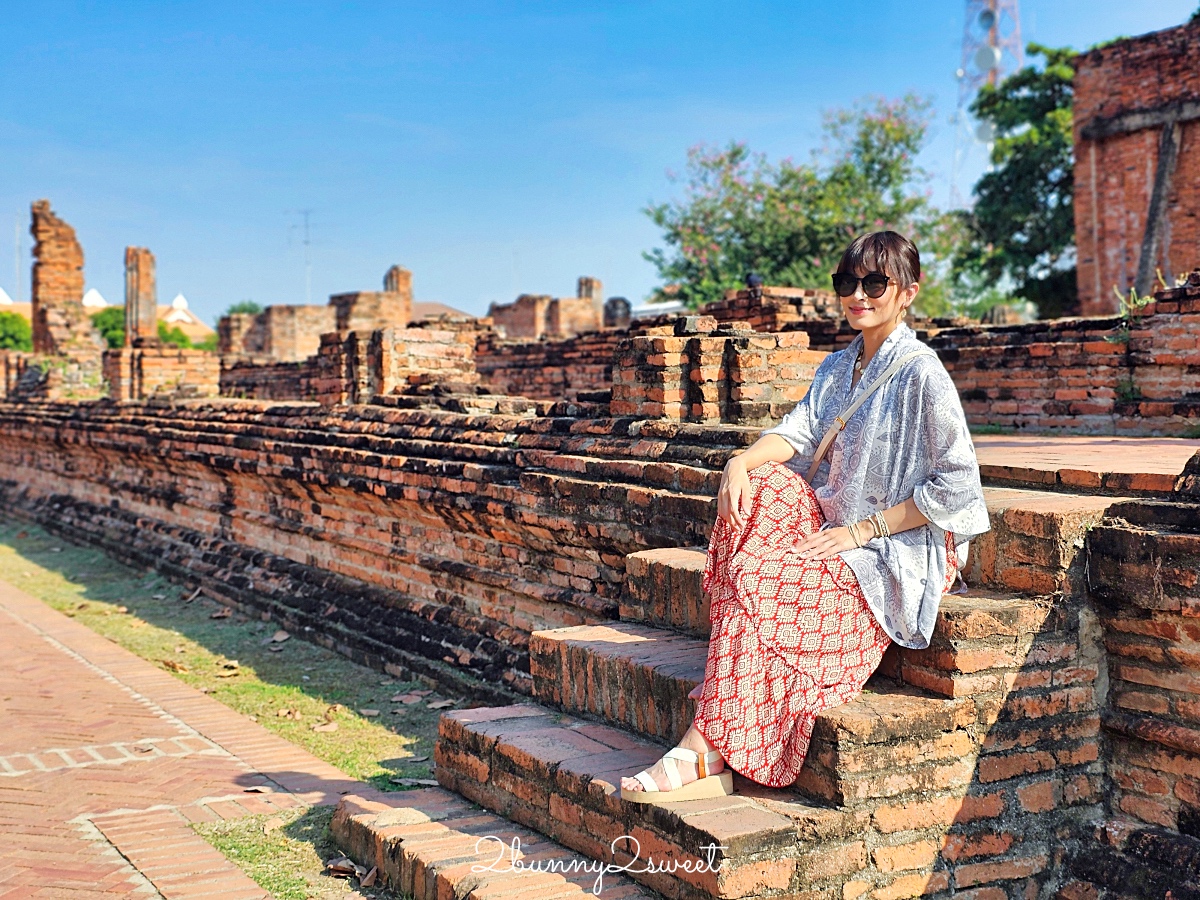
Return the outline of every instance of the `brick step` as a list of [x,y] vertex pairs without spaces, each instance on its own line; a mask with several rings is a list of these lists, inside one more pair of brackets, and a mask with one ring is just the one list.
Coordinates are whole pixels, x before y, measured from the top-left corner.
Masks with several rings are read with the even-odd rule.
[[[976,723],[977,704],[984,696],[969,699],[939,697],[877,677],[870,690],[848,704],[823,712],[817,719],[809,760],[797,783],[798,790],[819,801],[851,806],[885,797],[917,780],[928,789],[966,783],[971,771],[960,764],[975,744],[963,729]],[[612,625],[581,626],[534,633],[530,648],[534,696],[543,703],[576,714],[589,716],[649,738],[670,743],[678,741],[694,717],[696,702],[686,696],[702,679],[708,644],[679,634],[628,623]],[[895,782],[893,776],[897,758],[913,761],[919,771]],[[1004,677],[996,677],[991,707],[998,710],[1003,702]],[[858,745],[889,744],[887,752],[862,752]],[[936,673],[952,685],[956,675]],[[974,624],[983,625],[983,615]]]
[[[1028,598],[1013,593],[971,589],[966,595],[947,595],[942,601],[930,648],[920,651],[894,646],[885,656],[881,671],[893,679],[925,689],[938,696],[958,697],[981,691],[994,691],[1011,682],[1016,669],[1027,666],[1036,635],[1063,630],[1062,613],[1049,598]],[[708,599],[700,589],[706,554],[702,551],[679,549],[641,551],[627,557],[626,592],[621,601],[620,613],[622,621],[667,628],[705,639],[710,631]]]
[[[596,875],[585,870],[573,871],[565,868],[580,856],[545,837],[481,809],[439,787],[392,795],[383,803],[350,795],[340,801],[330,826],[338,847],[360,865],[378,869],[377,883],[415,900],[516,900],[534,896],[551,900],[592,896]],[[604,877],[602,897],[618,900],[653,900],[657,895],[615,872]],[[540,863],[544,870],[520,871],[510,864],[515,859],[531,869]],[[514,839],[520,851],[510,856]]]
[[1200,590],[1197,575],[1200,570],[1200,505],[1174,502],[1131,501],[1113,506],[1104,520],[1089,532],[1087,543],[1090,566],[1090,591],[1093,596],[1113,606],[1131,606],[1146,610],[1178,612],[1200,610]]
[[[623,622],[535,631],[530,642],[531,680],[536,699],[571,712],[589,715],[659,740],[677,741],[695,716],[695,702],[686,695],[703,680],[708,641],[638,623]],[[1078,652],[1078,610],[1064,601],[985,595],[945,597],[931,646],[923,651],[893,646],[883,660],[880,676],[927,692],[932,703],[968,697],[998,705],[1010,691],[1068,682],[1068,675],[1057,671]]]
[[[1039,595],[1076,591],[1082,587],[1084,535],[1112,508],[1124,509],[1129,499],[1000,488],[984,488],[993,530],[972,541],[965,575],[974,595],[999,599],[1017,592]],[[709,606],[701,587],[706,551],[695,548],[669,548],[635,552],[626,557],[626,585],[619,609],[621,620],[650,624],[705,638],[709,633]]]
[[[941,846],[941,834],[929,840],[921,831],[938,832],[932,821],[918,821],[897,803],[875,811],[876,829],[867,828],[872,815],[810,805],[791,791],[764,789],[735,774],[735,795],[653,808],[620,800],[619,778],[653,763],[667,746],[532,704],[516,706],[463,710],[442,715],[435,758],[439,783],[473,801],[601,862],[629,866],[633,858],[631,838],[641,852],[637,868],[657,868],[632,877],[675,900],[757,897],[840,897],[847,881],[883,892],[892,884],[949,882],[946,872],[929,872],[935,853],[897,867],[890,861],[914,846]],[[960,786],[924,795],[947,823],[973,802]],[[865,732],[883,727],[864,717],[853,723]],[[907,844],[897,848],[892,833],[902,831]],[[959,759],[950,765],[970,772],[970,764]],[[912,874],[912,868],[926,868],[926,874]]]

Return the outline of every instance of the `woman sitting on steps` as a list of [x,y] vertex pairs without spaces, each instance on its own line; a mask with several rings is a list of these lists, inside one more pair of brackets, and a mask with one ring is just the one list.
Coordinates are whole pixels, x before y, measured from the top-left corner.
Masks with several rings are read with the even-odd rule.
[[953,586],[968,540],[990,529],[974,449],[955,386],[938,358],[902,320],[919,291],[920,263],[916,246],[890,230],[859,237],[844,252],[832,281],[850,325],[860,332],[846,349],[829,355],[819,367],[807,394],[789,415],[724,467],[704,577],[711,604],[711,635],[704,680],[690,695],[697,700],[696,717],[679,744],[650,769],[620,780],[623,799],[653,804],[731,794],[729,766],[759,784],[786,787],[799,776],[817,714],[857,697],[891,641],[916,649],[928,647],[942,594]]

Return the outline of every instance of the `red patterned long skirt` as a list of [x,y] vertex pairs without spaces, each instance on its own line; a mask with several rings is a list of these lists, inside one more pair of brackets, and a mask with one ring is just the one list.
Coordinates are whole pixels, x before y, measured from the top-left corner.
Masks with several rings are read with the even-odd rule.
[[[694,723],[733,769],[763,785],[780,788],[796,781],[806,755],[817,714],[855,698],[879,664],[890,640],[870,611],[853,571],[838,555],[823,561],[806,560],[794,552],[795,544],[821,527],[825,518],[806,479],[780,464],[768,463],[749,473],[753,494],[750,516],[740,531],[718,520],[712,532],[703,584],[711,603],[711,635],[704,682]],[[946,588],[954,584],[953,535],[947,536],[951,565]]]

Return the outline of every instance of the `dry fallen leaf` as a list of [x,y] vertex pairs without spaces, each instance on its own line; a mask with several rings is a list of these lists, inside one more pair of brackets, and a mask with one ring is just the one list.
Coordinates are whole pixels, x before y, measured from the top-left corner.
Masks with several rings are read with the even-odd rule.
[[201,588],[197,587],[193,593],[185,598],[184,597],[184,602],[190,603],[196,599],[201,594],[202,590]]
[[328,707],[324,715],[326,719],[331,719],[335,715],[345,709],[341,704],[334,703]]
[[77,610],[81,610],[89,608],[89,603],[85,601],[80,603],[75,607]]
[[224,607],[210,614],[210,619],[222,619],[232,617],[232,609],[228,607]]
[[403,760],[408,763],[415,763],[427,761],[430,757],[426,755],[416,756]]
[[395,694],[390,698],[390,702],[398,702],[407,705],[415,704],[421,702],[421,697],[414,693]]
[[220,678],[228,678],[236,676],[239,674],[239,670],[227,670],[216,673],[215,677]]
[[223,667],[227,669],[235,669],[239,668],[239,663],[237,659],[233,660],[227,660],[222,663]]
[[358,865],[348,858],[343,856],[331,860],[326,863],[328,873],[335,876],[355,876],[360,878],[364,876],[367,872],[366,868]]
[[427,703],[427,708],[435,710],[453,706],[456,701],[449,699],[444,699],[433,702]]
[[277,710],[276,715],[278,717],[298,720],[302,718],[301,714],[296,708],[282,708]]
[[266,820],[263,825],[263,834],[269,834],[284,825],[284,818],[276,816]]
[[181,645],[174,646],[174,652],[179,653],[185,653],[185,647]]
[[128,608],[124,605],[120,605],[115,608],[115,612],[123,614],[128,612]]
[[363,716],[372,718],[380,715],[379,709],[363,708],[358,709],[358,713]]
[[390,782],[398,785],[411,787],[414,786],[438,786],[440,783],[433,779],[426,779],[399,777],[394,776],[389,779]]
[[161,601],[166,599],[166,595],[160,593],[152,595],[152,599]]
[[288,640],[290,638],[290,634],[285,630],[278,630],[269,638],[270,642],[277,643],[281,643]]
[[131,748],[135,751],[141,753],[145,753],[152,752],[154,748],[148,745],[135,745]]
[[163,659],[158,661],[160,661],[164,667],[170,671],[180,673],[186,673],[188,670],[186,666],[173,660]]
[[315,732],[333,732],[338,730],[338,726],[337,722],[328,721],[312,726],[311,730]]
[[377,867],[372,867],[368,873],[360,879],[360,887],[371,887],[376,883],[378,872]]
[[413,694],[422,697],[427,696],[435,692],[430,689],[423,689],[419,690],[414,690],[410,692]]
[[285,648],[281,645],[272,645],[267,648],[271,652],[282,652]]

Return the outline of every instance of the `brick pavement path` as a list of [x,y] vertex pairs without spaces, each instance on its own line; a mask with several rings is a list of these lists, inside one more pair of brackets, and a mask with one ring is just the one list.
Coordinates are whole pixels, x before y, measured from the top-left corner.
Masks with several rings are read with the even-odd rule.
[[[0,899],[113,897],[226,900],[269,896],[188,826],[188,822],[225,819],[312,804],[335,804],[347,792],[379,800],[381,794],[357,781],[12,586],[0,580]],[[246,792],[251,787],[265,788],[268,793]]]

